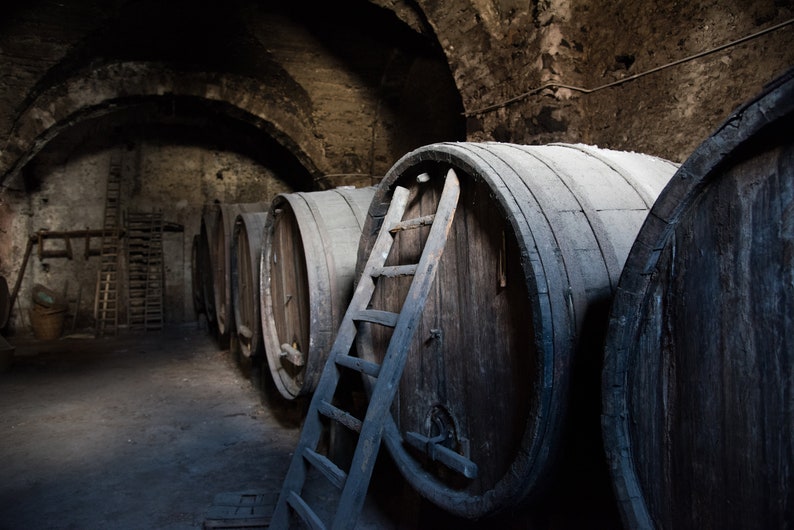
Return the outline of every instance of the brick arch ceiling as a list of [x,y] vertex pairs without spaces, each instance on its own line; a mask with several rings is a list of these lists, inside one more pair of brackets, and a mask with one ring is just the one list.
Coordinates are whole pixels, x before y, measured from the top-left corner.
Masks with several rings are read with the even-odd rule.
[[111,112],[144,98],[167,96],[199,98],[206,101],[232,118],[245,121],[266,133],[293,155],[312,177],[316,188],[323,189],[331,186],[324,175],[327,170],[323,147],[317,137],[315,127],[305,101],[298,101],[293,95],[302,93],[280,83],[272,83],[239,75],[178,70],[166,64],[130,61],[107,64],[78,73],[40,93],[18,116],[6,144],[0,153],[0,182],[18,173],[48,142],[74,124]]

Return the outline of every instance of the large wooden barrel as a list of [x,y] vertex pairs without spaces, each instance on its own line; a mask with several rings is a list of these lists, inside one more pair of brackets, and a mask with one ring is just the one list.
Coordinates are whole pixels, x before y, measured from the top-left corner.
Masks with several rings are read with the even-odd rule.
[[231,254],[232,232],[237,216],[242,213],[253,212],[263,212],[267,210],[267,203],[252,203],[221,204],[218,209],[218,213],[213,240],[213,290],[214,294],[217,330],[219,338],[224,340],[230,337],[233,315],[231,292]]
[[244,213],[237,216],[232,237],[231,268],[231,283],[236,332],[241,353],[246,357],[257,357],[262,355],[264,351],[261,329],[260,290],[260,267],[262,238],[267,213],[262,212]]
[[603,435],[616,493],[626,528],[793,528],[794,515],[794,77],[791,72],[756,99],[737,111],[685,161],[655,204],[628,258],[610,318],[603,375]]
[[197,267],[204,312],[206,316],[209,329],[214,333],[216,329],[216,313],[213,282],[213,262],[215,226],[217,222],[217,205],[205,205],[202,213],[199,236]]
[[342,317],[352,296],[357,250],[364,220],[374,191],[373,187],[356,189],[343,187],[325,191],[282,194],[275,198],[269,210],[264,232],[261,260],[261,278],[262,326],[266,355],[273,380],[280,393],[288,400],[311,393],[315,387]]
[[[545,487],[561,438],[569,400],[571,371],[575,356],[598,356],[601,346],[596,339],[579,340],[581,333],[606,313],[625,258],[646,213],[677,166],[666,161],[641,154],[610,151],[582,145],[527,146],[493,143],[447,143],[425,146],[404,156],[385,176],[374,196],[362,236],[358,266],[362,270],[395,185],[406,187],[414,194],[404,218],[433,214],[447,170],[454,168],[461,182],[460,200],[435,281],[409,351],[397,396],[383,437],[401,472],[417,491],[444,510],[466,518],[481,518],[526,502]],[[379,278],[371,307],[398,312],[412,278]],[[387,264],[415,264],[429,228],[398,233]],[[359,324],[358,354],[380,363],[390,332],[378,325]],[[436,461],[426,441],[439,436],[445,448],[477,466],[476,476],[470,477],[459,467]],[[589,435],[583,427],[578,435],[600,441],[599,411],[595,409]],[[600,367],[595,375],[595,393],[589,400],[597,402]]]

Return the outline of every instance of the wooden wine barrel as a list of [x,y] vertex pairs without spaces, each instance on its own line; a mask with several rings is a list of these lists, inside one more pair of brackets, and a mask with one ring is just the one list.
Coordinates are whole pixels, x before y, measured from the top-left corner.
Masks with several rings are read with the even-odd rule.
[[794,78],[791,72],[754,100],[737,111],[685,161],[655,204],[627,260],[609,322],[603,377],[603,436],[620,510],[627,528],[790,528],[794,521],[794,249]]
[[261,295],[262,329],[266,354],[272,377],[280,393],[289,400],[310,393],[315,387],[342,317],[352,296],[357,250],[364,220],[375,188],[339,188],[317,192],[281,194],[274,199],[265,224],[261,260]]
[[217,205],[205,205],[202,213],[199,236],[198,255],[197,267],[204,312],[211,332],[216,333],[216,314],[213,283],[214,279],[213,268],[213,255],[214,243],[213,238],[217,221]]
[[218,335],[223,341],[230,336],[231,331],[233,314],[231,292],[231,255],[232,231],[237,216],[242,213],[255,212],[263,212],[267,210],[267,203],[252,203],[223,204],[219,206],[213,241],[214,249],[212,254],[213,272],[213,287]]
[[[425,146],[404,156],[385,176],[376,193],[365,224],[357,265],[362,270],[393,189],[402,185],[416,195],[403,218],[417,218],[434,212],[447,170],[455,169],[462,189],[451,231],[420,325],[416,329],[384,439],[401,472],[418,492],[447,511],[466,518],[482,518],[524,503],[543,490],[561,441],[569,398],[571,370],[575,355],[599,357],[601,343],[593,339],[578,341],[581,331],[604,319],[626,255],[648,210],[677,166],[666,161],[641,154],[610,151],[582,145],[527,146],[495,143],[447,143]],[[379,278],[371,308],[397,312],[413,278]],[[429,228],[399,232],[386,265],[416,263]],[[387,345],[388,329],[374,324],[359,324],[358,351],[362,357],[379,363]],[[600,442],[599,412],[594,410],[591,432],[577,434]],[[593,401],[598,400],[598,368]],[[438,436],[442,447],[427,442]]]
[[259,285],[262,238],[267,213],[263,212],[244,213],[237,216],[232,237],[231,270],[231,283],[236,332],[241,353],[246,357],[262,356],[264,349],[261,330],[260,291]]

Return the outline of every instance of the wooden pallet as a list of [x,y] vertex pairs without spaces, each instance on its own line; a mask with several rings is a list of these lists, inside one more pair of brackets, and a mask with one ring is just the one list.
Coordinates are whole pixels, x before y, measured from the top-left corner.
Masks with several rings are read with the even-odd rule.
[[277,493],[273,492],[269,494],[255,491],[242,491],[240,492],[227,492],[217,494],[205,518],[203,528],[207,530],[222,529],[261,529],[269,527],[271,516],[277,500]]

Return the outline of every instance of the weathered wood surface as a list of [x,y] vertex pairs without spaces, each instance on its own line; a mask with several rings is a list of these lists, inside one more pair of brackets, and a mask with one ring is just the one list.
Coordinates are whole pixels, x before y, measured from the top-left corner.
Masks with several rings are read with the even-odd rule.
[[205,312],[203,295],[200,276],[201,274],[200,255],[201,251],[200,234],[195,234],[192,239],[191,252],[191,287],[194,312],[196,316]]
[[262,238],[267,212],[259,212],[238,214],[232,234],[231,276],[232,302],[236,332],[241,353],[247,357],[261,356],[265,353],[261,330],[260,295],[259,282]]
[[212,333],[216,333],[216,309],[213,284],[214,280],[213,266],[214,250],[214,237],[218,214],[216,205],[204,205],[200,226],[198,255],[199,283],[200,281],[204,313],[207,319],[208,326]]
[[214,296],[217,328],[219,337],[225,340],[229,338],[232,328],[233,313],[231,291],[231,260],[232,232],[237,216],[242,213],[266,212],[269,204],[262,202],[252,203],[224,204],[219,205],[213,240],[213,290]]
[[[543,486],[560,445],[569,402],[571,369],[576,356],[598,357],[597,339],[578,341],[582,332],[592,326],[593,319],[605,318],[593,310],[609,301],[630,246],[656,194],[675,171],[674,164],[644,155],[612,152],[584,146],[562,145],[535,147],[504,144],[457,143],[426,146],[405,156],[387,174],[373,199],[359,250],[359,261],[369,253],[371,234],[376,233],[391,189],[397,185],[415,190],[417,177],[427,173],[429,190],[414,196],[405,217],[420,217],[434,211],[446,169],[454,167],[461,181],[461,200],[435,283],[413,341],[384,440],[402,473],[423,496],[452,513],[475,519],[520,503]],[[477,465],[477,477],[466,477],[406,445],[402,438],[413,432],[429,439],[446,431],[444,445]],[[387,265],[409,263],[417,258],[428,229],[400,232]],[[372,306],[397,312],[393,301],[402,299],[411,279],[400,277],[380,277]],[[379,362],[390,332],[362,324],[358,352],[369,361]],[[580,437],[599,442],[598,411],[594,410]],[[594,373],[595,393],[587,398],[596,403],[598,371]]]
[[[324,430],[322,416],[333,420],[333,424],[340,423],[361,434],[356,450],[359,457],[355,457],[348,467],[350,473],[345,480],[345,489],[352,488],[356,491],[342,492],[332,528],[351,527],[356,523],[349,504],[345,509],[341,504],[364,499],[358,495],[365,487],[362,472],[366,472],[367,483],[375,460],[373,449],[377,453],[382,432],[383,415],[376,417],[380,422],[380,430],[373,437],[371,420],[367,429],[368,435],[363,432],[363,421],[330,403],[336,394],[341,374],[334,364],[349,355],[357,330],[351,314],[368,305],[375,287],[371,272],[377,267],[382,266],[392,242],[390,235],[383,231],[376,238],[371,255],[367,261],[364,273],[355,287],[353,296],[342,320],[313,395],[297,446],[293,454],[272,519],[273,527],[287,528],[289,521],[288,503],[311,528],[323,528],[323,524],[317,520],[317,514],[301,497],[308,470],[308,464],[314,462],[333,462],[328,459],[320,460],[305,456],[316,451]],[[404,212],[408,197],[407,189],[397,188],[385,219],[388,227],[398,222]],[[366,453],[366,458],[360,458],[360,449]]]
[[734,113],[681,167],[654,206],[631,251],[615,299],[606,343],[603,382],[603,427],[606,450],[623,519],[627,528],[790,528],[794,519],[794,222],[794,77],[789,74],[751,103]]
[[[260,269],[261,317],[265,350],[271,375],[280,394],[289,400],[310,393],[314,390],[341,320],[353,293],[356,253],[364,220],[375,188],[339,188],[327,191],[285,194],[276,197],[270,207],[264,230]],[[281,344],[287,344],[304,355],[304,362],[301,366],[287,360],[295,356],[282,355]]]
[[204,530],[215,529],[244,529],[251,530],[268,528],[270,524],[270,518],[277,499],[276,495],[272,493],[265,493],[258,491],[244,491],[240,492],[227,492],[216,494],[212,506],[208,509],[203,526]]

